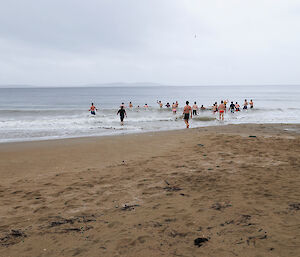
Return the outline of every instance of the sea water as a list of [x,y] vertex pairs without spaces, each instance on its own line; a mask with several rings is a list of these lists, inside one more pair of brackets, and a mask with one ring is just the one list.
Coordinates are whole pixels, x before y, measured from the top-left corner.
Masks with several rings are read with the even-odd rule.
[[[214,102],[224,100],[229,100],[228,108],[231,101],[238,102],[242,108],[244,100],[253,100],[255,108],[235,113],[226,112],[224,122],[218,121],[218,115],[209,110],[200,111],[198,116],[191,120],[191,127],[209,126],[246,123],[300,123],[300,86],[277,86],[184,86],[180,87],[162,86],[112,87],[76,87],[54,88],[0,88],[0,142],[23,141],[90,136],[113,135],[141,132],[165,130],[184,129],[185,125],[182,119],[182,110],[187,99],[192,106],[195,100],[199,106],[211,107]],[[117,111],[123,101],[127,107],[130,100],[134,106],[132,109],[126,108],[128,119],[125,118],[125,125],[121,126]],[[161,100],[164,104],[179,101],[179,107],[175,116],[170,109],[166,108],[160,109],[156,100]],[[91,101],[98,109],[95,116],[91,115],[89,111]],[[150,105],[148,109],[142,108],[146,104]]]

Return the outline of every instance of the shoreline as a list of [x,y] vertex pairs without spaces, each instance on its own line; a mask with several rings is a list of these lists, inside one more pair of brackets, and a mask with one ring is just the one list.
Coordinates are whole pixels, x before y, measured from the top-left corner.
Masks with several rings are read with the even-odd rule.
[[[179,129],[175,128],[177,129],[156,130],[150,131],[130,132],[121,134],[109,135],[101,135],[81,136],[67,137],[57,138],[41,139],[37,139],[14,141],[0,142],[0,148],[3,144],[5,145],[22,143],[45,142],[51,141],[70,140],[94,138],[99,138],[114,137],[131,135],[135,135],[153,133],[163,133],[175,131],[183,131],[187,129],[185,128]],[[192,127],[188,129],[197,129],[214,128],[230,126],[254,125],[254,126],[258,125],[273,126],[299,126],[300,124],[300,123],[241,123],[237,124],[232,124],[216,125],[212,125],[197,127]]]
[[[299,226],[300,222],[300,160],[300,124],[239,124],[221,126],[109,136],[8,143],[0,144],[0,206],[0,256],[22,257],[35,256],[197,256],[243,257],[262,256],[298,256],[300,252]],[[200,247],[193,245],[196,238],[208,239]]]

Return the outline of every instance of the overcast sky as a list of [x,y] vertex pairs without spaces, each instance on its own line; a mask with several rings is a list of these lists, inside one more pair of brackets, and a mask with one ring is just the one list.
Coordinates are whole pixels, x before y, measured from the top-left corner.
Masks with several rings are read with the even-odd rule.
[[0,5],[0,84],[67,85],[81,85],[93,83],[129,82],[153,82],[171,85],[286,84],[300,84],[300,0],[89,0],[1,0]]

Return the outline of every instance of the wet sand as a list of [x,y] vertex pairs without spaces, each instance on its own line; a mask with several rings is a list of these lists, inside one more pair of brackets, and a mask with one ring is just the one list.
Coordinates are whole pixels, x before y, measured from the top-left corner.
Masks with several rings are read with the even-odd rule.
[[51,256],[208,256],[214,257],[247,256],[251,257],[282,256],[300,256],[300,125],[266,124],[257,125],[245,124],[171,131],[108,137],[98,137],[31,142],[0,144],[0,257]]

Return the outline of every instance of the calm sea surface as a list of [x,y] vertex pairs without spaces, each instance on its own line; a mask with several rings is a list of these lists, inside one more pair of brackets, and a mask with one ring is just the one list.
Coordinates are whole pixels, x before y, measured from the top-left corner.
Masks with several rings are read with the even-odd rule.
[[[102,135],[110,135],[148,131],[180,129],[186,127],[181,118],[182,108],[187,99],[192,104],[195,100],[199,106],[209,107],[216,101],[227,100],[237,102],[242,106],[244,99],[254,99],[254,109],[232,114],[226,113],[224,122],[220,122],[217,116],[209,110],[200,112],[197,118],[191,120],[191,127],[245,123],[300,123],[300,86],[216,86],[182,87],[118,87],[30,88],[0,88],[0,142],[19,141]],[[116,114],[119,106],[123,101],[127,107],[130,100],[135,105],[133,109],[126,108],[128,117],[125,121],[125,125],[122,127]],[[164,104],[179,101],[179,108],[177,114],[173,115],[171,110],[165,107],[161,110],[155,102],[160,99]],[[95,116],[90,115],[88,110],[92,101],[99,110]],[[145,102],[149,105],[148,109],[143,108]]]

